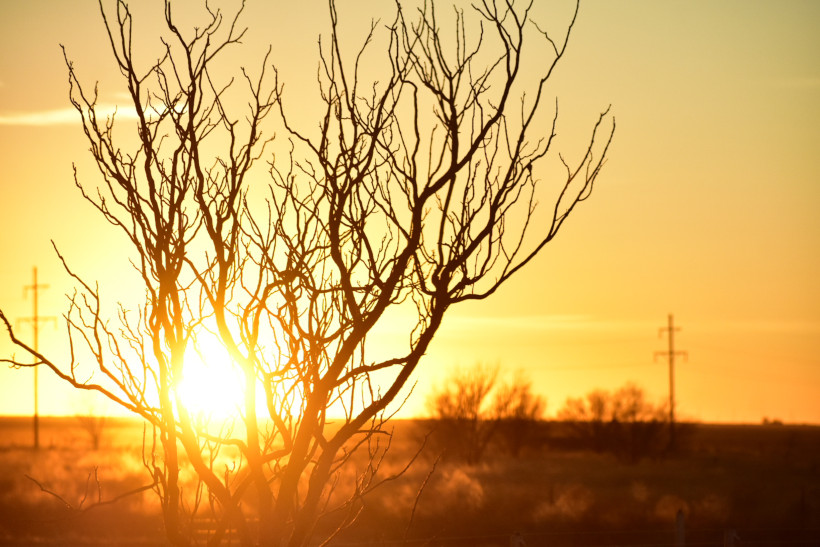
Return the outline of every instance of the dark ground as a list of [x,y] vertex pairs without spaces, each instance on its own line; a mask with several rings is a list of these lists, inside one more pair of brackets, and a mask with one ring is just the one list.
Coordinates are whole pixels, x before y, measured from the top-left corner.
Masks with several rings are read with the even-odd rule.
[[[674,545],[675,517],[681,510],[686,520],[686,545],[722,546],[728,529],[740,538],[734,545],[820,545],[820,427],[783,425],[723,425],[689,424],[681,428],[677,453],[656,453],[631,461],[614,454],[589,450],[563,424],[541,423],[517,458],[491,450],[474,466],[443,459],[438,463],[410,519],[419,486],[428,473],[441,446],[431,445],[403,477],[385,485],[367,500],[360,520],[333,544],[337,545],[509,546],[512,533],[519,532],[528,545],[571,546]],[[40,451],[31,449],[31,419],[7,418],[0,420],[0,545],[164,545],[157,504],[150,491],[83,511],[96,500],[108,500],[149,482],[141,457],[142,427],[125,419],[107,421],[99,450],[91,450],[91,438],[75,418],[42,419]],[[396,422],[395,442],[385,471],[397,470],[411,457],[430,422]],[[64,499],[44,493],[37,482]],[[96,469],[99,491],[93,478]]]

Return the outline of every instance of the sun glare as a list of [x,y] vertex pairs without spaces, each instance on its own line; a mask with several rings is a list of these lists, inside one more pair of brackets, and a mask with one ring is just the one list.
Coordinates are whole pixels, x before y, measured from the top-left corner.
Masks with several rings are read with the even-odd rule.
[[181,399],[189,412],[199,417],[205,418],[224,419],[239,415],[244,399],[243,381],[241,373],[231,362],[226,350],[216,341],[199,342],[196,347],[190,345],[186,352],[183,368],[183,378],[177,388]]

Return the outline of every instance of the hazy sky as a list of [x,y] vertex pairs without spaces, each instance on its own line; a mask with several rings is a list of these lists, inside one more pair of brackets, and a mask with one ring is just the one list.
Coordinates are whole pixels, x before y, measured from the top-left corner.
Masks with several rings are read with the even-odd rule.
[[[609,159],[593,193],[536,261],[488,301],[454,308],[420,369],[418,392],[407,409],[423,410],[425,392],[454,365],[468,366],[478,361],[526,371],[554,414],[566,397],[636,381],[657,401],[667,396],[668,372],[664,360],[653,361],[653,352],[667,349],[658,332],[672,312],[679,327],[676,343],[690,357],[676,367],[678,416],[702,420],[759,422],[764,416],[792,422],[820,422],[820,32],[820,1],[653,1],[599,0],[583,2],[575,32],[551,93],[559,95],[561,150],[570,157],[581,152],[575,138],[588,132],[599,111],[611,104],[618,126]],[[82,131],[68,101],[67,76],[59,44],[64,43],[84,82],[100,81],[100,103],[116,104],[122,88],[116,83],[95,0],[35,0],[28,2],[0,2],[0,306],[12,319],[31,315],[31,298],[22,298],[34,265],[50,288],[41,295],[41,315],[60,315],[69,285],[50,246],[52,238],[84,274],[106,280],[117,268],[104,260],[121,242],[80,197],[73,185],[71,163],[77,162],[81,176],[94,177]],[[272,61],[280,67],[288,95],[315,94],[316,37],[327,30],[324,1],[304,0],[263,8],[261,0],[247,0],[248,47],[239,58],[251,67],[262,43],[273,43]],[[31,408],[31,372],[0,369],[0,413],[29,413]],[[358,40],[379,1],[339,2],[341,24]],[[81,412],[83,403],[44,378],[41,413]],[[63,332],[45,324],[40,335],[44,347],[59,343]],[[551,3],[538,0],[538,17],[549,18]],[[143,8],[161,15],[161,1],[141,2]],[[151,36],[151,24],[137,21],[138,36]],[[10,351],[3,332],[0,352]]]

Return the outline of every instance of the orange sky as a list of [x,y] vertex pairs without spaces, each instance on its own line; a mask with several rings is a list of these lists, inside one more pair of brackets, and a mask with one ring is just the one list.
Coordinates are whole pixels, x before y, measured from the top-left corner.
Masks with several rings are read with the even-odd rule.
[[[664,361],[653,362],[653,352],[667,348],[657,333],[672,312],[683,330],[677,334],[677,346],[690,354],[676,369],[678,416],[702,420],[759,422],[764,416],[791,422],[820,422],[820,153],[820,3],[813,1],[645,1],[599,0],[583,2],[576,30],[551,92],[559,95],[561,150],[571,157],[579,152],[575,138],[587,132],[599,111],[611,103],[619,125],[609,159],[592,198],[580,207],[535,263],[487,301],[453,309],[420,371],[419,385],[407,411],[423,411],[424,393],[452,367],[483,361],[525,371],[548,400],[548,413],[555,413],[566,397],[636,381],[657,401],[667,396],[668,376]],[[119,91],[94,0],[0,2],[0,306],[12,319],[31,315],[31,300],[22,298],[34,264],[50,288],[41,296],[41,315],[60,315],[68,286],[49,244],[53,238],[76,266],[116,294],[117,266],[104,261],[121,242],[80,197],[72,184],[71,163],[76,160],[83,176],[94,177],[81,130],[69,108],[66,73],[58,43],[64,43],[85,82],[100,80],[101,103],[117,103]],[[250,0],[245,23],[252,25],[243,63],[269,41],[291,97],[315,94],[316,36],[326,30],[324,1],[302,0],[274,10]],[[31,373],[4,369],[0,371],[0,414],[31,412]],[[88,404],[44,378],[40,410],[45,414],[82,412]],[[375,2],[340,2],[341,23],[357,41]],[[47,324],[40,335],[44,348],[60,344],[62,332]],[[3,333],[0,353],[11,351]],[[550,12],[538,1],[542,19]]]

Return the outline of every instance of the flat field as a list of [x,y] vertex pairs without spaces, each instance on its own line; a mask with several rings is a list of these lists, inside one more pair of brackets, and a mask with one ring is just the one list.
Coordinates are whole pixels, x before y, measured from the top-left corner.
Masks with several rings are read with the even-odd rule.
[[[719,425],[689,424],[681,430],[679,451],[630,463],[607,453],[597,453],[569,443],[564,425],[544,422],[526,448],[515,458],[490,451],[478,464],[468,465],[442,459],[435,464],[438,448],[429,444],[404,475],[387,483],[369,497],[359,520],[338,538],[336,545],[508,546],[513,533],[520,533],[527,545],[570,546],[675,545],[675,518],[680,510],[685,518],[686,545],[723,545],[728,529],[740,538],[734,545],[820,545],[820,427],[780,425]],[[104,425],[98,449],[94,449],[91,436],[76,418],[42,418],[39,451],[32,450],[32,420],[23,418],[0,418],[0,545],[165,545],[158,503],[150,490],[97,506],[151,482],[142,460],[142,426],[134,421],[109,419]],[[383,470],[386,477],[411,460],[431,423],[420,421],[395,422],[394,443]],[[425,488],[418,490],[429,474]]]

